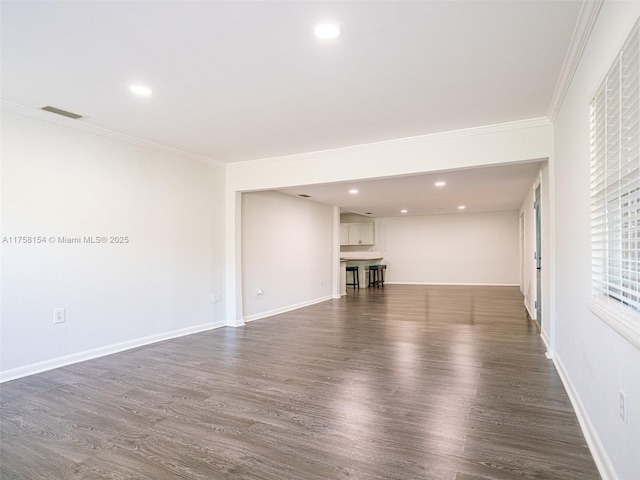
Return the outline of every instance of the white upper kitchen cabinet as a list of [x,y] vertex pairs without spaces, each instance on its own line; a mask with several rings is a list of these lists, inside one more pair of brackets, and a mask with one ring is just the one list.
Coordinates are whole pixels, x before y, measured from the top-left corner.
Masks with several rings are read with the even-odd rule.
[[340,226],[340,245],[349,245],[349,224],[345,223],[341,223]]
[[341,224],[340,235],[341,233],[341,245],[372,245],[375,243],[374,232],[374,223],[370,222],[366,223],[345,223]]

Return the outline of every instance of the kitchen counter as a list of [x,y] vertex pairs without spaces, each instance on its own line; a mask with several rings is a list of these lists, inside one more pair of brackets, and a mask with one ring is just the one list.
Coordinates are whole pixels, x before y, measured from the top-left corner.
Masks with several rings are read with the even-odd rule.
[[382,252],[378,251],[373,251],[369,252],[340,252],[340,259],[348,261],[365,260],[378,260],[383,259]]
[[[341,264],[341,270],[344,271],[346,265],[357,266],[358,270],[360,288],[368,288],[368,266],[380,263],[383,258],[381,252],[341,252],[341,256],[340,260]],[[346,280],[346,273],[345,275],[345,282]]]

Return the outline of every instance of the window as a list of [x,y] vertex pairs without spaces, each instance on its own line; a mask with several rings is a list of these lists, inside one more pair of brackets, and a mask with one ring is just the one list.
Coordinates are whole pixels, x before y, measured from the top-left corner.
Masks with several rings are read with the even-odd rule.
[[590,104],[591,128],[591,225],[593,310],[622,333],[640,348],[640,72],[640,31],[637,23]]

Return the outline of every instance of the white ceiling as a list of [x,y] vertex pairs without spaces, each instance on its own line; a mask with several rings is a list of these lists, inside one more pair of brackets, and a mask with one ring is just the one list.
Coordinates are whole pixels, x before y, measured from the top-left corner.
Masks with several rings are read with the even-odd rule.
[[[352,1],[348,2],[268,1],[140,1],[2,2],[1,7],[1,99],[29,107],[50,105],[87,116],[83,122],[224,162],[232,162],[326,149],[546,116],[581,6],[579,1]],[[312,37],[313,25],[324,19],[334,19],[344,28],[339,40],[325,43]],[[152,98],[135,98],[127,89],[131,82],[146,83],[156,91]]]
[[[225,163],[314,151],[547,116],[583,1],[254,1],[50,1],[1,1],[1,100],[32,109],[49,105],[87,116],[79,121]],[[340,23],[344,34],[336,41],[318,41],[312,34],[314,24],[329,19]],[[156,92],[149,98],[134,97],[127,88],[132,83],[145,83]],[[354,204],[352,208],[383,211],[372,199],[370,205]],[[427,193],[415,191],[416,199]]]
[[[544,162],[536,161],[500,166],[459,170],[373,180],[294,187],[278,190],[289,195],[309,195],[311,200],[325,204],[339,206],[342,213],[353,213],[374,217],[385,217],[504,211],[518,211],[528,190],[534,183],[540,169]],[[438,187],[434,184],[441,181],[447,182],[444,186]],[[352,189],[357,189],[358,193],[354,195],[348,192]],[[466,206],[464,210],[457,209],[461,205]],[[401,213],[401,209],[406,209],[407,213]]]

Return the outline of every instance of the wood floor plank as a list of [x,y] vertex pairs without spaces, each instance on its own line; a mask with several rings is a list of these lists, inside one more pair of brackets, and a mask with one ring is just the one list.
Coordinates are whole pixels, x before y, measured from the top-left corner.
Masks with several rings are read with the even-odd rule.
[[347,292],[348,296],[257,321],[240,328],[223,328],[166,341],[2,384],[0,388],[0,479],[208,479],[303,480],[349,479],[504,480],[514,479],[587,480],[600,478],[567,396],[532,321],[528,319],[517,287],[414,286],[389,285]]

